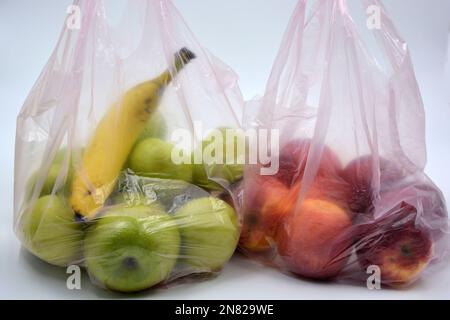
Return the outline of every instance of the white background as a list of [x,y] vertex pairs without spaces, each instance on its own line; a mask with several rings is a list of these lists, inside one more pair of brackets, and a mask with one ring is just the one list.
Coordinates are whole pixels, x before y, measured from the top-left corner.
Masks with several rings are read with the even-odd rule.
[[[55,44],[64,20],[69,0],[0,0],[0,234],[0,298],[34,298],[38,299],[61,298],[125,298],[130,296],[116,295],[93,287],[85,275],[82,282],[82,290],[68,291],[65,285],[66,276],[65,270],[46,265],[22,250],[12,231],[12,214],[15,119],[28,93],[47,60]],[[296,0],[174,0],[193,32],[203,45],[228,64],[239,74],[241,87],[244,95],[248,99],[262,93],[286,25],[295,5]],[[450,197],[450,84],[443,81],[450,26],[450,0],[384,0],[403,38],[408,42],[427,113],[428,174],[443,191],[448,202]],[[169,299],[340,299],[389,299],[450,298],[450,266],[418,282],[407,290],[389,290],[371,291],[361,286],[318,283],[295,279],[236,255],[218,278],[198,283],[182,284],[171,288],[152,291],[130,297]]]

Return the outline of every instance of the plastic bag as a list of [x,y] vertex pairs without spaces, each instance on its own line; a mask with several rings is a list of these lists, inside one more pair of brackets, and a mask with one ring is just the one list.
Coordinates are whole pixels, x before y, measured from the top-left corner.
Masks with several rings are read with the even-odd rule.
[[[360,281],[372,285],[400,286],[410,284],[447,257],[450,244],[447,213],[442,194],[423,172],[426,160],[424,121],[424,109],[406,45],[398,35],[382,4],[375,0],[362,1],[368,22],[361,29],[351,15],[346,1],[312,1],[300,0],[288,26],[263,97],[255,108],[255,101],[245,111],[245,127],[268,130],[273,135],[279,134],[279,149],[272,149],[272,162],[246,167],[244,180],[239,192],[242,196],[243,220],[240,248],[249,255],[281,270],[311,279]],[[274,175],[261,175],[261,168],[275,165],[278,169]],[[375,45],[368,45],[358,31],[375,36]],[[384,54],[379,61],[379,49]]]
[[17,120],[15,175],[15,231],[25,247],[34,254],[49,263],[61,266],[84,265],[94,282],[108,289],[125,292],[139,291],[190,275],[216,274],[233,254],[239,238],[239,225],[236,213],[232,206],[220,198],[243,174],[243,165],[195,160],[195,154],[207,148],[214,133],[235,132],[241,127],[242,100],[235,75],[229,68],[199,45],[169,0],[132,0],[124,9],[121,22],[114,28],[108,22],[103,1],[75,1],[55,49],[20,113]]

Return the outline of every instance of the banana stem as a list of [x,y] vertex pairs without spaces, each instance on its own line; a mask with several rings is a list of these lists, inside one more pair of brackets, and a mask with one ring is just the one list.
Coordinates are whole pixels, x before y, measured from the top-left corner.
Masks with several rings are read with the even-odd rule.
[[[184,66],[190,62],[192,60],[196,58],[196,55],[191,51],[187,48],[183,47],[185,48],[180,49],[176,54],[175,52],[174,58],[175,72],[177,73],[182,70]],[[170,83],[173,79],[173,75],[169,69],[165,71],[158,77],[158,82],[162,84],[162,85],[166,85]]]

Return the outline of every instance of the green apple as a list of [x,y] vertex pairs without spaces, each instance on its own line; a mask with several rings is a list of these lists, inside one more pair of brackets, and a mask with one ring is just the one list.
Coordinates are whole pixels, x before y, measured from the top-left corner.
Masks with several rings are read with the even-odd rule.
[[65,266],[75,262],[80,259],[81,250],[83,239],[83,226],[81,222],[76,222],[74,218],[74,213],[70,206],[60,196],[52,195],[47,195],[38,199],[31,209],[24,212],[22,227],[25,244],[36,256],[49,263],[60,266]]
[[155,138],[149,138],[140,142],[135,146],[128,159],[128,167],[138,175],[149,177],[164,179],[172,179],[183,180],[188,182],[192,181],[192,169],[191,165],[187,163],[177,164],[172,161],[172,152],[178,152],[172,144]]
[[53,160],[53,164],[63,164],[64,162],[68,152],[70,152],[70,157],[69,167],[72,168],[74,164],[74,159],[81,158],[83,154],[84,148],[78,147],[74,147],[71,151],[66,148],[68,147],[63,147],[57,152]]
[[167,214],[161,206],[154,204],[147,206],[141,205],[133,207],[113,207],[106,211],[104,215],[97,219],[87,232],[84,247],[85,264],[91,276],[109,289],[122,292],[135,292],[149,288],[167,279],[176,263],[180,248],[180,236],[176,222]]
[[[223,190],[222,185],[233,183],[239,180],[243,177],[244,165],[248,148],[246,139],[242,130],[229,128],[219,128],[205,138],[202,142],[200,150],[194,152],[201,152],[203,163],[194,163],[193,168],[193,182],[197,185],[210,190]],[[231,149],[233,152],[231,159],[227,159],[227,154]],[[239,143],[245,144],[239,149]],[[216,163],[217,157],[220,163]],[[220,136],[219,140],[216,139]],[[195,159],[193,154],[192,158]]]
[[[64,147],[57,152],[49,169],[47,174],[44,179],[39,195],[40,196],[48,195],[52,193],[57,179],[60,174],[61,174],[64,167],[64,160],[68,149]],[[58,190],[54,190],[58,192],[62,190],[64,194],[70,193],[70,189],[72,182],[73,174],[74,170],[73,165],[73,155],[77,152],[82,152],[82,149],[77,149],[72,152],[72,159],[70,160],[69,167],[67,171],[67,174],[64,178],[63,185],[60,186]],[[40,176],[40,169],[31,175],[27,182],[26,191],[26,197],[27,199],[31,198],[32,194]]]
[[221,268],[230,258],[234,252],[238,242],[239,236],[239,231],[237,217],[234,209],[225,202],[219,199],[212,197],[191,200],[176,211],[175,216],[181,234],[182,244],[180,263],[199,271],[210,272]]
[[[52,164],[47,174],[44,179],[39,195],[40,196],[48,195],[52,193],[54,187],[57,179],[61,171],[61,164]],[[33,193],[39,178],[40,178],[40,174],[39,170],[32,174],[27,183],[26,191],[27,199],[31,198],[32,194]],[[55,190],[58,191],[60,190]]]
[[137,141],[139,142],[148,138],[156,138],[163,139],[166,137],[167,133],[167,125],[165,120],[161,112],[157,111],[155,111],[147,122],[143,131],[139,137]]

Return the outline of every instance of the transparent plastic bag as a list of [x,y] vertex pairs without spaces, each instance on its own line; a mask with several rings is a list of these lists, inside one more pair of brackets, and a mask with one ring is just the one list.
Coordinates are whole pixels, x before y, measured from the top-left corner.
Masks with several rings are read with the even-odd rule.
[[220,199],[243,176],[243,166],[218,162],[194,161],[196,151],[201,154],[213,132],[237,131],[241,126],[242,100],[235,74],[224,64],[199,45],[171,2],[167,0],[132,0],[124,8],[121,22],[115,28],[107,22],[104,1],[75,1],[56,47],[21,111],[17,120],[15,175],[15,231],[24,246],[32,253],[51,264],[62,266],[77,264],[84,266],[95,283],[112,290],[127,292],[142,290],[190,275],[216,274],[233,254],[239,238],[239,225],[236,212],[231,205]]
[[[440,191],[423,172],[426,160],[424,109],[406,44],[397,34],[380,1],[373,0],[361,1],[368,19],[379,19],[359,28],[344,0],[322,1],[300,0],[288,26],[266,88],[263,98],[250,104],[244,113],[244,127],[270,130],[279,134],[279,154],[271,153],[278,167],[276,175],[262,175],[261,170],[267,163],[246,167],[243,182],[238,192],[242,198],[243,225],[240,242],[241,250],[251,256],[284,271],[307,278],[323,280],[344,280],[393,286],[408,285],[448,257],[449,243],[448,219],[444,199]],[[376,41],[368,46],[362,35],[372,33]]]

